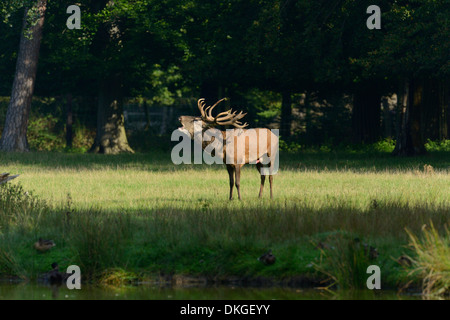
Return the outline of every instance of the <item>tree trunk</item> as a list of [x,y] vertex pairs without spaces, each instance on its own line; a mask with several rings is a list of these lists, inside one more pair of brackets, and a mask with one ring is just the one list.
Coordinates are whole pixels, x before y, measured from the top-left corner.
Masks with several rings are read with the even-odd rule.
[[392,100],[396,99],[396,95],[393,95],[389,96],[385,96],[382,98],[383,112],[383,127],[384,131],[383,136],[385,138],[393,139],[394,138],[393,131],[394,124],[393,109],[395,108],[395,104]]
[[397,140],[397,144],[393,153],[394,155],[407,156],[421,155],[426,153],[422,133],[422,122],[423,94],[423,85],[421,81],[417,80],[412,80],[410,81],[406,80],[402,87],[399,101],[402,121],[401,126]]
[[422,117],[421,119],[422,121],[423,134],[425,139],[429,139],[435,141],[439,140],[441,128],[440,127],[440,122],[442,115],[442,111],[440,107],[439,98],[439,80],[431,78],[423,81],[423,94],[421,111]]
[[144,99],[143,102],[143,106],[145,114],[146,124],[144,130],[146,131],[150,129],[150,123],[151,121],[149,111],[148,104],[146,99]]
[[378,89],[367,84],[358,88],[354,95],[352,117],[353,143],[374,143],[380,138],[381,118],[381,96]]
[[397,113],[396,111],[397,116],[396,127],[397,139],[395,148],[393,152],[394,155],[400,155],[400,151],[405,149],[407,133],[406,135],[406,123],[408,123],[408,106],[409,100],[408,102],[409,94],[409,81],[406,79],[400,83],[397,104]]
[[130,153],[134,153],[128,143],[124,125],[123,107],[122,103],[121,88],[121,83],[118,77],[103,82],[100,87],[98,106],[97,123],[97,134],[93,145],[91,148],[90,152],[106,154],[116,154],[124,152]]
[[450,82],[447,78],[444,83],[444,97],[443,95],[444,103],[444,107],[446,111],[445,114],[446,120],[446,139],[450,139],[450,92],[449,85],[450,87]]
[[439,83],[439,108],[441,113],[440,122],[440,131],[439,136],[440,140],[450,139],[450,101],[449,96],[450,98],[450,92],[449,88],[450,84],[448,80],[441,80]]
[[[95,52],[99,54],[98,58],[103,60],[104,66],[102,77],[99,86],[99,91],[97,115],[97,131],[95,141],[89,152],[105,154],[134,153],[129,145],[125,131],[123,109],[122,75],[124,71],[116,68],[116,66],[111,66],[109,62],[110,56],[117,47],[117,44],[122,41],[121,36],[120,25],[117,20],[110,23],[105,22],[100,25],[94,42]],[[106,6],[114,7],[114,0],[108,1],[101,1],[99,8]]]
[[159,133],[160,135],[164,135],[165,134],[167,130],[168,118],[168,108],[163,106],[161,112],[162,110],[161,124]]
[[282,94],[282,105],[281,116],[280,135],[285,138],[289,138],[291,135],[292,110],[292,100],[291,93],[288,91],[284,91]]
[[67,94],[66,101],[66,117],[67,115],[66,122],[66,147],[68,148],[72,148],[73,142],[73,122],[72,101],[72,94]]
[[[16,65],[16,70],[12,90],[10,102],[8,107],[4,129],[0,141],[0,149],[4,151],[18,151],[20,152],[29,151],[29,147],[27,139],[27,133],[28,121],[34,89],[43,26],[45,13],[47,5],[47,0],[37,0],[31,9],[27,8],[25,10],[22,32],[20,41],[19,52]],[[29,12],[38,12],[36,20],[29,23]]]
[[411,87],[409,92],[411,96],[410,98],[411,104],[409,105],[411,109],[410,112],[410,131],[412,148],[414,152],[413,155],[420,155],[426,153],[423,136],[423,123],[422,119],[423,97],[423,82],[418,80],[410,82]]

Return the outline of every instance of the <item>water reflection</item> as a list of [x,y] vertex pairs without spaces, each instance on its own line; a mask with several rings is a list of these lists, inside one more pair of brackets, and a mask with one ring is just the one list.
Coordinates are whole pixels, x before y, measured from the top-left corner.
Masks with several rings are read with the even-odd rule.
[[120,287],[100,287],[89,285],[84,285],[81,290],[69,290],[64,286],[49,286],[30,283],[0,283],[0,300],[171,300],[201,300],[206,299],[217,300],[330,300],[350,299],[355,300],[400,300],[421,299],[421,295],[399,295],[392,291],[341,291],[334,293],[330,293],[315,289],[301,289],[281,287],[258,288],[225,286],[187,287],[164,287],[147,285]]

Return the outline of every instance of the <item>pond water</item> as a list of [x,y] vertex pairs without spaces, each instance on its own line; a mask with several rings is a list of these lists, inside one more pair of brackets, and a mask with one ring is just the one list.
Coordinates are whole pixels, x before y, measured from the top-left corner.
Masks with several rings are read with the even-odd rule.
[[317,289],[300,289],[284,287],[260,287],[216,286],[188,287],[165,287],[150,285],[146,285],[119,287],[100,287],[89,285],[83,285],[81,290],[70,290],[65,287],[54,287],[32,283],[0,282],[0,300],[172,300],[295,300],[337,300],[341,299],[362,300],[401,300],[422,299],[421,295],[399,295],[393,291],[342,291],[330,293]]

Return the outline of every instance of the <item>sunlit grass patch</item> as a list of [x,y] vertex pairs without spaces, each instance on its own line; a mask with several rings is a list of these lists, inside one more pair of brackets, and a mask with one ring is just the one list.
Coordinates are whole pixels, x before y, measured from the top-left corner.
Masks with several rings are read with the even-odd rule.
[[114,269],[108,269],[103,272],[100,277],[99,284],[103,286],[110,286],[117,287],[125,285],[129,285],[137,282],[139,276],[133,273],[119,268]]

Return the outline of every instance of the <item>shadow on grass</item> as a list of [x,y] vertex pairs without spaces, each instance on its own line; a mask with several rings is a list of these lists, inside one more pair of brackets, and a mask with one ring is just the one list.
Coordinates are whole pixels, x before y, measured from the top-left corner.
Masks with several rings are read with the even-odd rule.
[[[29,278],[33,278],[48,270],[51,263],[57,261],[62,268],[72,264],[80,265],[85,275],[94,278],[101,277],[105,270],[121,268],[135,272],[202,275],[219,278],[232,276],[288,278],[315,272],[308,265],[320,256],[314,244],[336,233],[350,239],[367,239],[380,250],[380,263],[393,267],[391,256],[398,256],[409,241],[405,228],[417,234],[423,225],[432,222],[440,230],[450,222],[449,206],[409,205],[392,202],[380,203],[373,207],[362,210],[336,205],[316,209],[300,205],[287,207],[280,203],[269,204],[262,202],[250,207],[235,206],[216,208],[205,206],[192,209],[182,209],[169,206],[158,208],[126,211],[76,210],[68,212],[66,208],[48,208],[43,204],[22,202],[5,211],[0,211],[0,272]],[[57,245],[47,253],[39,254],[31,246],[40,237],[54,240]],[[277,258],[277,263],[267,267],[256,259],[270,248]]]
[[[29,166],[52,170],[60,168],[65,169],[139,169],[158,172],[163,171],[196,170],[203,170],[208,167],[214,170],[225,170],[224,165],[174,165],[171,160],[170,152],[159,151],[147,153],[111,155],[52,153],[41,152],[21,153],[10,153],[0,152],[0,165],[7,167],[19,167]],[[296,154],[280,153],[280,170],[308,170],[329,171],[342,170],[365,171],[408,170],[423,170],[424,165],[430,165],[437,170],[450,170],[450,152],[434,152],[418,157],[394,157],[387,153],[310,153],[306,152]]]

